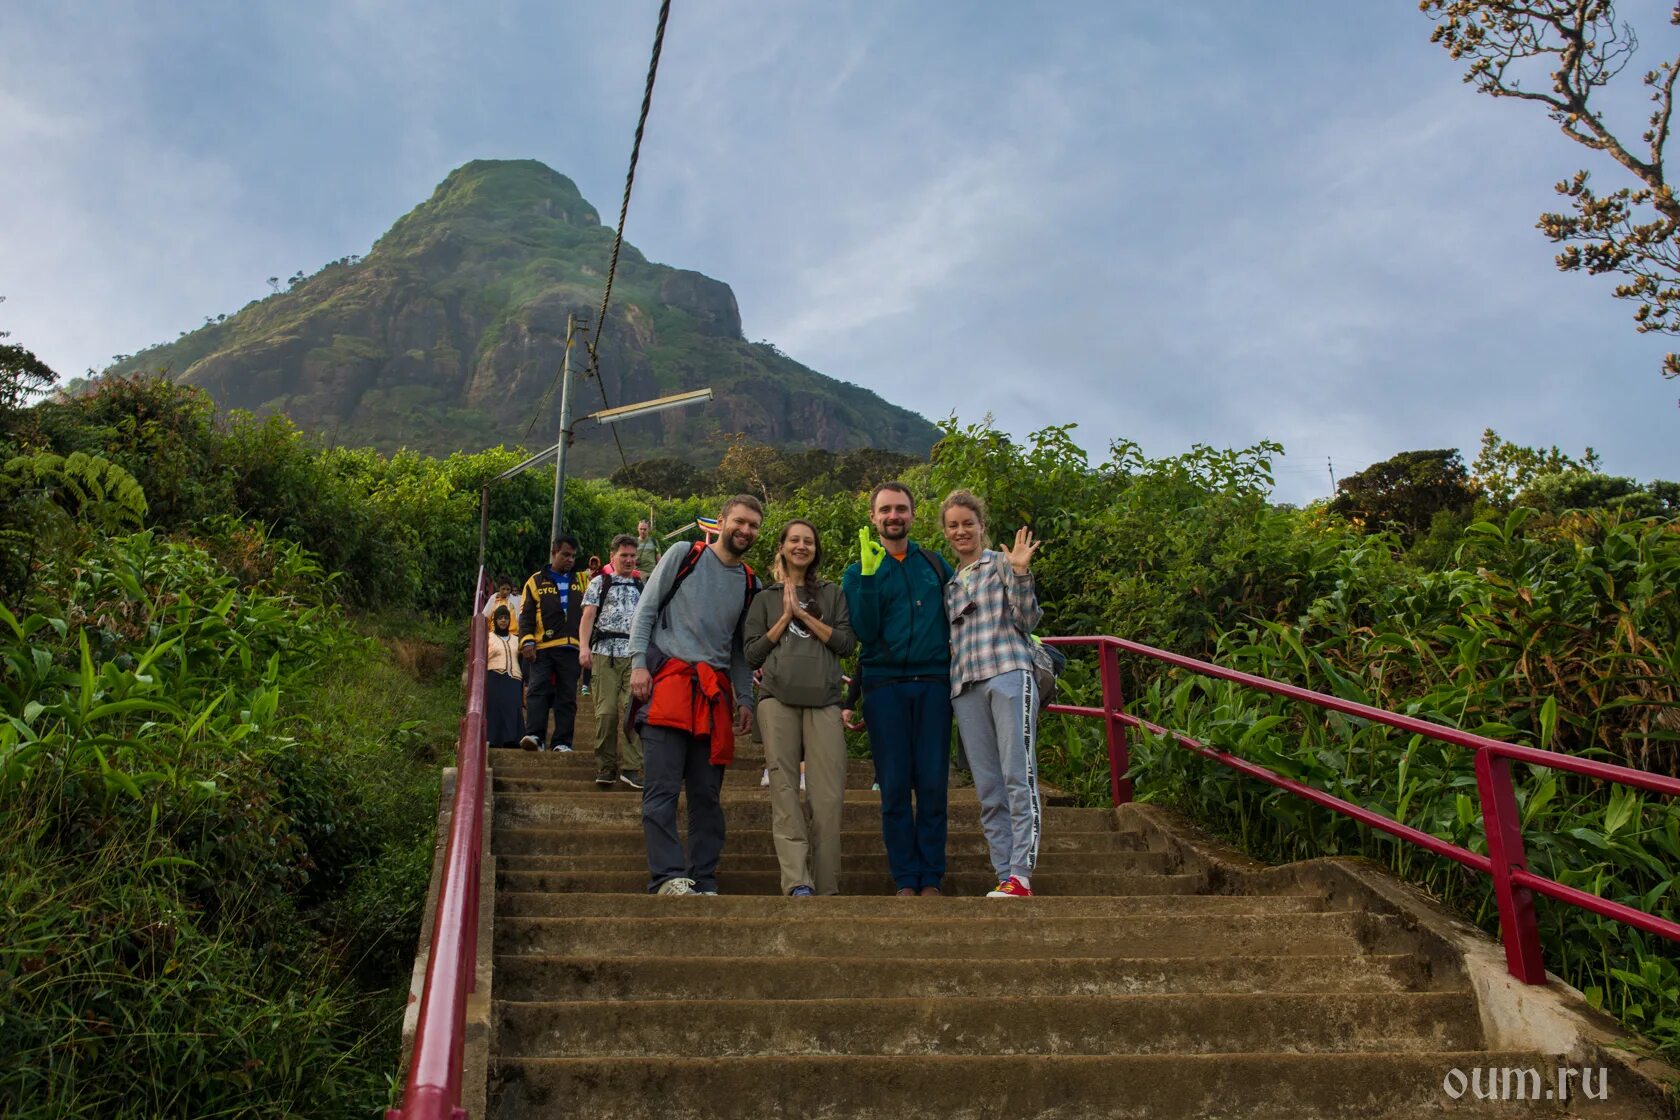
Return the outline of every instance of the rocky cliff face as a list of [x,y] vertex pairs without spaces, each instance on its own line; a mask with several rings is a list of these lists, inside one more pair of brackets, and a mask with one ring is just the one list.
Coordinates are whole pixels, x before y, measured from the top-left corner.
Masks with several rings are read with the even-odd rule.
[[[559,395],[553,384],[562,357],[568,312],[589,320],[597,310],[613,237],[570,180],[536,161],[474,161],[451,173],[428,200],[400,219],[364,258],[345,258],[222,321],[132,356],[109,372],[166,369],[183,381],[204,387],[222,407],[285,412],[302,426],[342,442],[412,448],[437,454],[507,443],[550,443],[558,426]],[[710,405],[668,412],[619,426],[630,457],[673,456],[709,466],[717,461],[731,432],[773,445],[838,450],[868,446],[923,455],[938,434],[924,419],[858,387],[823,376],[765,345],[744,340],[736,297],[727,285],[698,273],[655,264],[625,244],[600,352],[601,382],[614,405],[710,385],[718,396]],[[574,452],[579,468],[605,471],[619,464],[609,436],[581,428]],[[576,383],[575,414],[603,408],[601,385]],[[573,350],[574,371],[588,365],[582,345]]]

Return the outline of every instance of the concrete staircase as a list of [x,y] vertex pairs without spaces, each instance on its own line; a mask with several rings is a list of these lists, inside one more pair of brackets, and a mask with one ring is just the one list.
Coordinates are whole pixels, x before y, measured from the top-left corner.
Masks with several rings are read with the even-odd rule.
[[[972,789],[952,789],[948,898],[892,898],[869,763],[852,763],[845,815],[842,897],[802,899],[780,897],[759,760],[740,759],[724,783],[729,832],[717,898],[647,896],[637,793],[620,784],[608,793],[593,786],[593,756],[492,751],[496,880],[489,1112],[495,1118],[870,1117],[1365,1117],[1566,1115],[1562,1104],[1452,1099],[1442,1086],[1449,1069],[1533,1067],[1549,1080],[1556,1059],[1486,1049],[1476,1001],[1461,972],[1416,948],[1398,918],[1351,908],[1332,891],[1303,888],[1269,894],[1218,894],[1206,868],[1105,810],[1049,806],[1035,900],[986,900],[992,880]],[[578,742],[589,742],[588,717],[580,711]]]

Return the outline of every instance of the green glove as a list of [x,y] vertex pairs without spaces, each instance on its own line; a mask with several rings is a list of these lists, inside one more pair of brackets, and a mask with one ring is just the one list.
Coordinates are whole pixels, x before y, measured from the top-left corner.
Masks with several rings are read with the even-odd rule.
[[886,551],[866,527],[859,530],[860,556],[860,567],[862,576],[873,576],[886,556]]

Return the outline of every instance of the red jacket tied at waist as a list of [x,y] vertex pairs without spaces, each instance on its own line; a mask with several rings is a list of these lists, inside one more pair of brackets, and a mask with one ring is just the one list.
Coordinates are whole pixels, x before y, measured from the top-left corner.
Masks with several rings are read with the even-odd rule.
[[710,762],[715,765],[729,765],[734,755],[734,701],[732,687],[727,675],[704,663],[697,665],[669,657],[653,677],[653,688],[646,719],[646,724],[675,729],[710,741]]

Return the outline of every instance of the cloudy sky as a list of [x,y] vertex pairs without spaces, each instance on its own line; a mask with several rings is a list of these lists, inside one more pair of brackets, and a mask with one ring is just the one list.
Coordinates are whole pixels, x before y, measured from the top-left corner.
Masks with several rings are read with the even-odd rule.
[[[749,339],[768,339],[807,364],[934,417],[995,418],[1016,434],[1071,419],[1095,456],[1122,437],[1155,454],[1273,439],[1285,444],[1277,496],[1298,502],[1329,491],[1328,460],[1342,476],[1405,449],[1454,446],[1473,456],[1483,427],[1522,443],[1598,448],[1610,470],[1643,478],[1680,476],[1680,387],[1657,372],[1667,339],[1637,336],[1609,281],[1558,274],[1534,219],[1555,204],[1551,184],[1585,165],[1607,186],[1623,180],[1558,134],[1534,107],[1474,94],[1410,0],[1229,0],[1210,2],[935,0],[675,0],[626,237],[653,259],[702,271],[734,286]],[[537,158],[572,177],[609,222],[616,213],[658,0],[310,0],[258,4],[13,0],[0,7],[0,296],[0,326],[69,377],[267,294],[264,280],[362,251],[455,166],[474,158]],[[1634,75],[1677,49],[1664,0],[1626,0],[1618,7],[1645,37]],[[1615,107],[1635,135],[1644,113],[1635,87]]]

